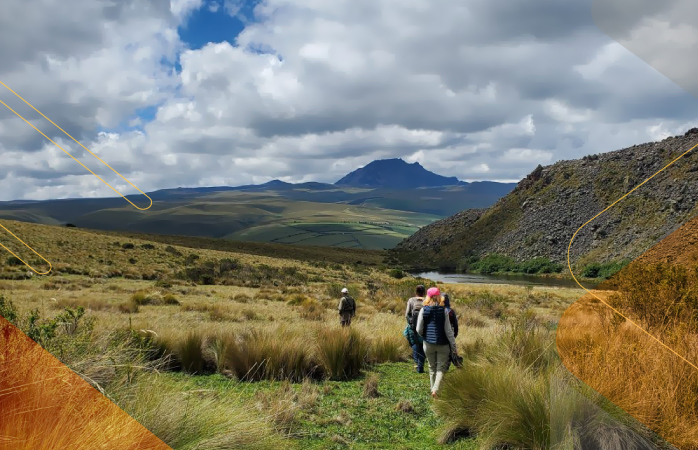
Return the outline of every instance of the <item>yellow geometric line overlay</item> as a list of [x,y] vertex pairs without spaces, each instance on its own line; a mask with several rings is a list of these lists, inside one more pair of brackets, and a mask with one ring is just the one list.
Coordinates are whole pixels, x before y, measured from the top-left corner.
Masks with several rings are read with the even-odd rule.
[[1,242],[0,245],[2,247],[22,262],[34,272],[40,275],[45,275],[51,272],[52,268],[52,264],[47,260],[40,254],[1,224],[0,223],[0,227],[2,228],[14,237],[33,252],[46,262],[49,266],[49,270],[46,272],[39,272],[13,252],[9,248],[5,247]]
[[568,246],[567,259],[569,270],[576,283],[583,289],[630,323],[639,329],[664,347],[680,358],[694,368],[698,370],[698,366],[692,363],[674,350],[662,342],[650,333],[638,325],[602,299],[584,287],[575,277],[571,267],[570,258],[570,250],[574,239],[579,232],[588,224],[629,195],[643,185],[687,154],[698,146],[697,144],[679,156],[664,167],[638,185],[585,223],[575,232]]
[[147,210],[152,206],[153,202],[151,198],[136,186],[96,155],[84,146],[78,141],[59,126],[52,121],[27,101],[1,81],[0,82],[2,85],[36,111],[83,148],[108,167],[115,173],[150,200],[150,205],[144,209],[137,206],[91,170],[42,132],[1,100],[0,102],[28,124],[54,144],[96,177],[122,197],[136,208],[140,210]]
[[[2,104],[32,127],[88,171],[122,197],[128,202],[136,208],[140,210],[148,210],[153,204],[152,199],[146,194],[117,171],[88,149],[64,130],[4,83],[0,81],[1,84],[60,130],[110,169],[142,194],[147,197],[150,202],[149,206],[141,209],[99,176],[37,128],[26,119],[1,100]],[[39,272],[2,244],[0,243],[2,247],[22,262],[33,271],[41,276],[50,273],[52,266],[50,262],[2,225],[0,224],[1,227],[42,259],[49,264],[49,270],[46,272]]]

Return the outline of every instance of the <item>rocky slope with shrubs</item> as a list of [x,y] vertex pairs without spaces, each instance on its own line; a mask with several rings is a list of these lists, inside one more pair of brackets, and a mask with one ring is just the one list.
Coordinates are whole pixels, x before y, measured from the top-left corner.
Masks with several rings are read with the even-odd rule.
[[[486,210],[468,210],[425,227],[398,245],[392,252],[393,261],[421,269],[455,269],[463,266],[465,258],[490,254],[506,255],[523,261],[542,256],[566,265],[568,244],[575,232],[594,216],[698,143],[698,128],[692,128],[683,135],[610,152],[538,167],[518,184],[511,193]],[[576,236],[570,251],[571,262],[576,266],[634,259],[696,215],[696,202],[698,198],[698,184],[694,180],[698,167],[698,150],[692,150],[665,170],[583,228]]]

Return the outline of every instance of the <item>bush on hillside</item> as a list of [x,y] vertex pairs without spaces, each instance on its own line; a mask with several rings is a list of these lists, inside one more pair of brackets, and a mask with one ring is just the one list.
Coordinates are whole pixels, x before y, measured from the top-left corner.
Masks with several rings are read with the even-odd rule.
[[607,279],[614,275],[629,263],[629,260],[620,260],[622,261],[617,261],[605,263],[591,263],[584,266],[581,272],[581,276],[586,278]]
[[468,271],[486,274],[499,273],[514,273],[535,274],[558,273],[562,271],[563,265],[552,262],[549,258],[539,257],[522,262],[518,262],[513,258],[504,255],[494,254],[489,254],[481,258],[475,257],[464,258],[459,264],[460,271]]

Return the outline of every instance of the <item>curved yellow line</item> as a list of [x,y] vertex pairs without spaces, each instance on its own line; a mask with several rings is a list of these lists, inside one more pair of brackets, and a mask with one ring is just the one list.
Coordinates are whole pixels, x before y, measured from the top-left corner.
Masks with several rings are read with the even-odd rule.
[[583,289],[630,323],[635,326],[674,354],[696,369],[698,369],[698,366],[692,363],[644,329],[607,303],[592,292],[585,288],[575,277],[571,267],[570,258],[570,251],[573,241],[576,236],[585,226],[612,207],[667,168],[698,146],[697,144],[679,156],[657,172],[638,185],[585,223],[576,231],[572,237],[568,246],[567,257],[568,267],[575,282]]
[[142,194],[147,197],[150,202],[149,206],[145,208],[140,208],[109,184],[55,142],[1,100],[0,102],[42,135],[91,173],[136,208],[143,211],[149,209],[153,204],[153,200],[146,194],[122,175],[108,164],[84,146],[78,141],[59,126],[47,117],[27,101],[1,81],[0,82],[2,85],[36,111],[83,148],[104,164]]
[[33,252],[46,262],[49,266],[49,270],[46,272],[39,272],[26,262],[23,260],[8,248],[1,243],[0,242],[0,246],[2,247],[22,262],[34,272],[40,275],[45,275],[51,272],[52,268],[52,264],[47,260],[40,254],[5,227],[1,223],[0,226],[2,228],[14,237]]

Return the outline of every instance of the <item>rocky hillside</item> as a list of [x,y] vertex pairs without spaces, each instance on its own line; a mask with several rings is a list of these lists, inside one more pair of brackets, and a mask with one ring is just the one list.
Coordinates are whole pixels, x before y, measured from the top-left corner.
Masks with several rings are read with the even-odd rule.
[[[393,257],[410,267],[423,269],[454,268],[464,257],[497,253],[524,260],[542,256],[566,265],[568,245],[576,230],[602,210],[676,158],[698,143],[698,127],[681,136],[569,161],[561,161],[545,167],[539,166],[516,186],[514,190],[487,210],[468,210],[425,227],[398,245],[393,252]],[[689,153],[582,229],[576,236],[570,252],[572,263],[580,265],[592,262],[606,262],[636,258],[697,214],[698,193],[698,148]]]

